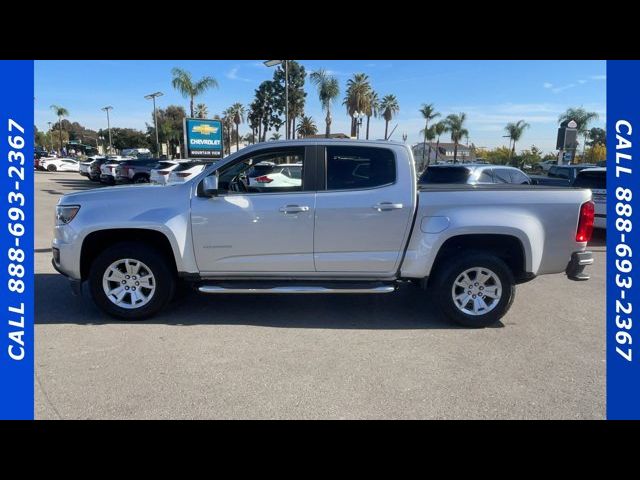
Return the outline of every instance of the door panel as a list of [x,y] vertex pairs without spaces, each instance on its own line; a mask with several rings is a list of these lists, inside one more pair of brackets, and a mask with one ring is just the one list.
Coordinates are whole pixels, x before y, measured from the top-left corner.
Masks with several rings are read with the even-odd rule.
[[316,193],[311,192],[283,194],[238,194],[210,198],[193,197],[191,214],[193,241],[197,264],[200,272],[313,272],[313,236]]

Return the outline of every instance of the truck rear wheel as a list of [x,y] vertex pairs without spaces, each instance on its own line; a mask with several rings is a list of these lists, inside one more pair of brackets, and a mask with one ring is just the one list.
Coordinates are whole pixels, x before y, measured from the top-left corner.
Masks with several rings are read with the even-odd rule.
[[132,242],[123,242],[104,250],[92,263],[89,274],[89,284],[92,297],[97,306],[111,316],[127,320],[139,320],[150,317],[164,308],[174,295],[176,282],[175,277],[162,253],[144,244]]
[[486,327],[495,323],[506,314],[512,304],[515,297],[515,282],[512,272],[503,260],[494,255],[481,252],[468,252],[456,258],[447,259],[435,274],[434,291],[436,300],[443,313],[449,318],[459,324],[470,327]]

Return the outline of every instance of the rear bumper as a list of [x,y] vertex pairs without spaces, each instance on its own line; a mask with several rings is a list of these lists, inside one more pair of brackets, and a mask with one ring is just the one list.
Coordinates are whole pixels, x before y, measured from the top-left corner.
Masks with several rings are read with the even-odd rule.
[[594,259],[591,251],[584,251],[582,252],[574,252],[571,257],[571,259],[565,271],[568,278],[577,281],[582,281],[589,280],[590,276],[584,272],[585,268],[589,265],[593,264]]

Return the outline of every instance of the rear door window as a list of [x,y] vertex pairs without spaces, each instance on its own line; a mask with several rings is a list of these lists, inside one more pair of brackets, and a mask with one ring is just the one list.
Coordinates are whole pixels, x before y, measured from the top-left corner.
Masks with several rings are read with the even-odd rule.
[[396,169],[395,156],[392,151],[386,148],[337,146],[327,147],[326,180],[327,190],[341,190],[371,188],[392,184],[396,181]]
[[511,183],[511,178],[509,174],[509,170],[505,169],[495,169],[494,172],[494,182],[497,183],[503,184],[507,184]]
[[520,170],[509,170],[509,172],[511,179],[511,183],[516,184],[528,184],[530,183],[529,179],[524,173],[519,171]]

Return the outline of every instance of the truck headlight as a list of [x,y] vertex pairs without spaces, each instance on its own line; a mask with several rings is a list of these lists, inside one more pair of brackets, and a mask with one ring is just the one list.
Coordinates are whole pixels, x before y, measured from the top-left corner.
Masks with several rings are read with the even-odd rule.
[[56,205],[56,225],[62,225],[67,224],[73,220],[80,208],[80,205]]

